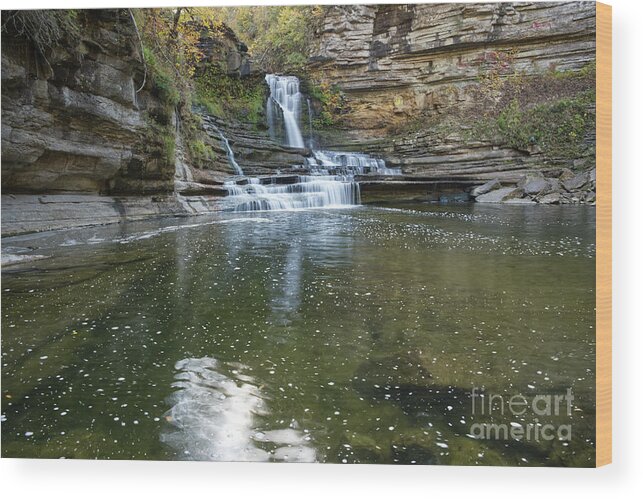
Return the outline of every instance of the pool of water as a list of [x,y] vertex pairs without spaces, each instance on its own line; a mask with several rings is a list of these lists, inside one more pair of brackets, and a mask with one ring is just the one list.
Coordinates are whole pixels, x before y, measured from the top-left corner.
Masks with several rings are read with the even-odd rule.
[[[386,463],[592,466],[595,460],[595,211],[594,207],[518,206],[416,205],[215,215],[183,219],[173,218],[2,239],[3,255],[41,258],[2,269],[2,457],[132,459],[170,459]],[[498,405],[484,413],[474,404],[492,397],[563,395],[570,389],[575,397],[570,411],[540,415],[529,409],[519,416]],[[471,425],[490,422],[512,426],[568,425],[573,433],[568,440],[479,438]],[[472,397],[473,388],[487,397]]]

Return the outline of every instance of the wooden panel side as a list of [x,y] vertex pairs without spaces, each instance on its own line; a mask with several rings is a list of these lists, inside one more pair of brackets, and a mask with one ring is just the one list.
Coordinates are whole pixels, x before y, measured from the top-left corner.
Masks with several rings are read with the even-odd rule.
[[596,465],[601,466],[612,462],[612,457],[612,287],[612,118],[612,35],[611,6],[597,2],[596,6],[597,24],[597,33],[596,118],[597,145],[596,149],[597,171],[597,197],[596,240],[597,247],[596,264],[596,343],[597,347],[596,372]]

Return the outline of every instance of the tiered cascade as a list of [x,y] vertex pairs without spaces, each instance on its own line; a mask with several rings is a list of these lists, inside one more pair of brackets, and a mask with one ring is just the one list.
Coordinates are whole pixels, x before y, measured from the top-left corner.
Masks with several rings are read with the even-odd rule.
[[[302,167],[307,175],[281,175],[257,178],[244,177],[227,182],[225,186],[229,194],[226,201],[231,211],[264,211],[330,207],[343,207],[357,205],[360,201],[359,184],[354,180],[354,176],[373,173],[388,175],[400,174],[400,170],[387,168],[383,160],[372,157],[366,154],[335,151],[313,150],[312,119],[309,101],[308,106],[309,146],[313,154]],[[281,76],[269,74],[265,78],[271,90],[266,105],[267,118],[271,137],[289,147],[303,149],[305,146],[300,124],[302,106],[302,97],[298,78],[294,76]],[[229,161],[234,161],[227,139],[221,135],[227,149]],[[235,171],[241,171],[235,161],[236,166]]]

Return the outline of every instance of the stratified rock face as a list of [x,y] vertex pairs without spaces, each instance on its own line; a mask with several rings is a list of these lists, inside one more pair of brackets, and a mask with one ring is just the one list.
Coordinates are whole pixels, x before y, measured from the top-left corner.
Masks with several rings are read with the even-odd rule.
[[595,5],[590,2],[562,2],[558,3],[498,3],[470,4],[456,3],[413,5],[381,5],[333,6],[328,8],[312,54],[313,72],[330,78],[349,96],[351,109],[350,123],[373,133],[423,111],[439,112],[452,105],[463,106],[474,96],[467,90],[477,85],[480,73],[495,69],[499,73],[539,74],[551,69],[564,70],[580,69],[595,58]]
[[145,90],[137,94],[144,72],[140,47],[133,23],[127,10],[100,9],[79,12],[78,19],[81,29],[78,37],[66,37],[44,57],[26,39],[2,33],[2,192],[79,192],[110,193],[127,192],[142,194],[173,191],[174,165],[145,151],[145,137],[148,126],[143,111],[158,104]]
[[472,140],[464,130],[455,129],[441,136],[427,125],[401,135],[395,130],[421,117],[439,120],[450,114],[473,108],[480,100],[481,79],[486,78],[490,92],[494,92],[494,83],[509,75],[529,77],[554,71],[578,71],[595,60],[595,5],[591,2],[548,2],[544,3],[456,3],[405,5],[340,5],[327,7],[321,25],[317,30],[309,67],[313,80],[324,80],[338,86],[345,94],[347,105],[341,120],[346,129],[335,137],[333,146],[340,147],[345,143],[366,142],[370,152],[383,155],[392,166],[400,166],[405,173],[448,175],[460,173],[478,175],[482,178],[495,178],[499,171],[513,176],[516,171],[542,168],[544,162],[537,151],[520,151],[494,143]]

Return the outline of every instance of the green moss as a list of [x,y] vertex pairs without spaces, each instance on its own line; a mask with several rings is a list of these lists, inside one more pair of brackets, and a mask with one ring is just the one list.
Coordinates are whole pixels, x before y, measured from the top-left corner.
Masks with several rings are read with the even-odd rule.
[[196,93],[195,102],[205,107],[210,114],[220,117],[233,119],[243,122],[258,125],[264,121],[264,104],[266,96],[266,88],[263,79],[255,78],[240,78],[227,75],[218,66],[212,65],[196,77]]
[[216,156],[215,152],[212,147],[200,139],[192,139],[188,144],[188,151],[193,165],[199,167],[204,167],[208,162],[213,160]]
[[174,173],[174,167],[176,155],[176,141],[173,129],[159,124],[153,117],[148,117],[148,125],[146,129],[144,139],[141,143],[142,151],[148,155],[153,161],[157,162],[160,166],[159,170],[166,172],[170,175]]
[[313,121],[314,128],[319,129],[331,128],[335,127],[340,123],[342,114],[346,109],[346,98],[337,85],[332,85],[326,82],[317,83],[311,82],[307,82],[305,91],[310,95],[317,104],[318,110]]
[[144,50],[144,56],[152,89],[152,93],[162,102],[169,107],[174,107],[181,101],[181,93],[179,89],[179,85],[176,74],[164,64],[160,63],[153,51],[146,47]]
[[539,152],[545,160],[566,161],[581,168],[589,167],[593,164],[594,148],[590,139],[595,126],[595,65],[593,61],[580,70],[560,72],[552,71],[537,75],[514,74],[506,75],[490,72],[480,76],[478,85],[468,91],[471,104],[466,106],[456,105],[442,109],[440,113],[415,116],[402,125],[390,130],[393,135],[404,138],[411,134],[429,134],[433,137],[445,138],[452,134],[466,142],[481,141],[532,153]]
[[169,165],[173,165],[175,162],[175,139],[174,135],[170,134],[162,134],[163,152],[165,161]]

